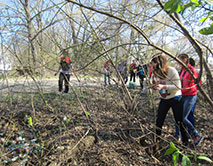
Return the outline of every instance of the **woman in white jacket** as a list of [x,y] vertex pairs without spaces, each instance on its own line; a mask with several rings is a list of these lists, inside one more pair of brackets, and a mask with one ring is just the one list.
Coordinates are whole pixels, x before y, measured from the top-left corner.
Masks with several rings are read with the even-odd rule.
[[154,55],[151,61],[151,64],[153,68],[153,77],[157,79],[156,83],[155,81],[152,89],[159,90],[159,91],[161,98],[158,108],[157,118],[156,123],[156,134],[160,136],[161,135],[162,127],[169,109],[172,108],[173,113],[175,120],[179,127],[181,132],[182,137],[182,141],[184,145],[188,145],[188,139],[186,130],[184,128],[182,121],[183,107],[181,99],[182,98],[181,91],[181,83],[180,78],[178,72],[175,68],[168,65],[166,57],[161,54],[156,54],[158,55]]

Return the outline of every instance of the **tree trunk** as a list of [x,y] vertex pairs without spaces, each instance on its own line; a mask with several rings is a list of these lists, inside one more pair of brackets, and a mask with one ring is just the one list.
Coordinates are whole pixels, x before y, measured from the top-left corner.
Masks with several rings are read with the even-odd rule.
[[30,45],[30,50],[32,55],[33,63],[33,71],[35,70],[36,66],[36,60],[35,53],[35,49],[32,38],[33,34],[32,33],[32,24],[31,15],[29,7],[29,0],[25,0],[25,1],[24,5],[22,1],[22,3],[24,7],[25,13],[26,11],[27,26],[28,34],[28,38]]

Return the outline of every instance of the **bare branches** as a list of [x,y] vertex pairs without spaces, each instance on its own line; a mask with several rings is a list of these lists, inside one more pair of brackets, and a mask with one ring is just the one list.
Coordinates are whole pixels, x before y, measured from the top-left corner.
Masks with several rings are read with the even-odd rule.
[[151,44],[151,42],[148,37],[140,28],[135,25],[134,25],[128,21],[122,18],[118,17],[106,12],[102,11],[99,10],[92,7],[87,6],[72,0],[67,0],[67,2],[70,2],[75,4],[81,7],[83,7],[93,11],[97,12],[101,14],[103,14],[116,19],[121,21],[127,24],[136,30],[144,37],[147,42],[147,43]]
[[[198,78],[195,78],[193,74],[188,70],[187,70],[195,81],[196,84],[198,88],[201,92],[202,94],[207,100],[211,106],[212,108],[213,106],[213,102],[210,98],[205,92],[202,87],[201,87],[199,83],[201,80],[202,75],[203,71],[203,52],[197,41],[191,36],[187,30],[180,22],[177,18],[167,12],[167,13],[181,29],[184,33],[184,34],[188,39],[191,43],[194,48],[199,56],[200,61],[199,65],[200,63],[200,70]],[[164,9],[164,7],[160,0],[155,0],[158,2],[162,9]],[[184,67],[187,69],[185,65]],[[207,71],[209,71],[208,68]],[[205,66],[207,66],[206,64]]]

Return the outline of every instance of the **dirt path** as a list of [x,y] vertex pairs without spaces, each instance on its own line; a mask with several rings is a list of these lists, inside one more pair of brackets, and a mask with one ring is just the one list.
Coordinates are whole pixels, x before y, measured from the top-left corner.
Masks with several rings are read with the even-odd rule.
[[[1,79],[0,82],[0,95],[3,95],[8,93],[9,91],[15,93],[31,93],[38,92],[38,87],[43,90],[43,92],[47,93],[48,92],[57,92],[58,88],[58,78],[56,77],[57,78],[43,79],[36,80],[36,82],[31,79],[16,79],[18,80],[13,79],[9,79],[8,81]],[[95,77],[97,78],[89,78],[83,77],[81,78],[71,77],[70,80],[71,85],[75,87],[95,88],[100,88],[104,86],[104,82],[102,76],[101,78]],[[140,80],[136,79],[137,86],[139,86],[139,81]],[[115,83],[116,82],[111,81],[113,86],[116,86]]]
[[[8,80],[8,82],[5,80],[0,80],[0,95],[2,95],[8,93],[9,91],[12,92],[16,93],[27,92],[36,92],[38,91],[38,87],[44,91],[45,92],[57,92],[58,88],[58,79],[56,78],[50,78],[52,79],[48,79],[36,80],[36,82],[31,79],[20,79],[16,80],[12,79]],[[101,81],[99,81],[92,79],[83,79],[79,80],[76,78],[71,78],[70,82],[72,86],[77,87],[95,87],[93,86],[100,87],[101,85]]]

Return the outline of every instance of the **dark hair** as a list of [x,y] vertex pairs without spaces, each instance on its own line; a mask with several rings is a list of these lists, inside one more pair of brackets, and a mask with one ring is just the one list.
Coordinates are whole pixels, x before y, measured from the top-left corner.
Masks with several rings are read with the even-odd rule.
[[69,55],[68,50],[63,49],[62,51],[61,49],[61,52],[62,56],[67,57]]
[[178,58],[183,59],[187,58],[186,64],[190,63],[189,62],[189,56],[187,54],[183,53],[184,54],[180,54],[178,57]]
[[189,58],[189,64],[194,67],[195,67],[195,60],[193,58]]

